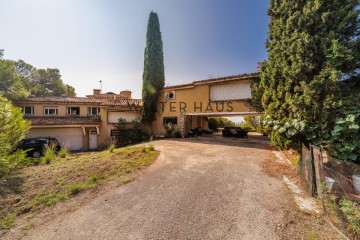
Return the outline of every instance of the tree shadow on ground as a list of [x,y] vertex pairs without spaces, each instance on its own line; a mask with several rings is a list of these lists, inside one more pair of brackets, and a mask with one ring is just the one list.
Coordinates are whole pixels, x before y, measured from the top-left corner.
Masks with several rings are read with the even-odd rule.
[[0,196],[3,197],[9,194],[17,194],[21,193],[23,184],[24,182],[24,178],[18,175],[14,174],[13,175],[7,176],[0,179]]
[[255,135],[249,134],[249,136],[244,138],[230,137],[224,137],[220,134],[216,133],[214,134],[208,134],[194,137],[186,138],[166,138],[165,140],[177,142],[189,142],[204,144],[206,144],[228,146],[243,148],[267,149],[271,148],[270,141],[268,137],[259,135]]

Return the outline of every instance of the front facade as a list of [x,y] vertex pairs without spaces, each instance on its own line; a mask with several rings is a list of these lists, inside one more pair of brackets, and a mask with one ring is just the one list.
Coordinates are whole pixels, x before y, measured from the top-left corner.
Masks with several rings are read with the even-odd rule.
[[124,91],[119,94],[110,93],[101,94],[100,91],[95,89],[93,95],[89,95],[85,97],[29,97],[23,101],[17,101],[13,103],[22,108],[25,118],[31,121],[31,128],[26,138],[37,137],[56,137],[62,145],[70,150],[83,150],[103,148],[109,145],[112,137],[112,131],[119,118],[123,118],[129,121],[134,120],[141,116],[141,99],[131,99],[131,91]]
[[251,74],[244,74],[197,81],[187,84],[165,87],[162,92],[158,102],[158,107],[156,116],[156,120],[153,124],[153,132],[157,135],[163,135],[165,131],[163,125],[170,122],[178,126],[183,135],[187,133],[191,128],[197,128],[208,129],[207,121],[209,117],[218,116],[235,116],[262,115],[253,110],[250,103],[251,97],[251,84],[254,78],[258,77],[256,72]]
[[[96,88],[92,94],[85,97],[29,97],[25,100],[13,102],[17,106],[22,107],[25,118],[31,121],[31,128],[26,137],[56,137],[61,144],[71,150],[83,150],[103,148],[107,147],[116,133],[114,126],[120,118],[130,121],[141,117],[142,103],[140,99],[131,99],[131,91],[123,91],[118,94],[110,92],[103,94]],[[235,116],[258,115],[262,114],[253,111],[250,104],[251,94],[251,84],[254,78],[259,77],[254,73],[197,81],[187,84],[165,87],[162,91],[157,106],[156,118],[152,125],[152,133],[156,136],[164,135],[164,124],[170,122],[178,126],[180,132],[184,135],[192,128],[208,129],[208,118],[214,116]]]

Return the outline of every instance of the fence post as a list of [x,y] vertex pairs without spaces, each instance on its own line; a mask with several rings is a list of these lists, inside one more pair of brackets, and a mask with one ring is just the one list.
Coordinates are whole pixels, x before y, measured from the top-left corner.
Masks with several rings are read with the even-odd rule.
[[315,165],[314,160],[313,147],[310,143],[310,170],[311,180],[310,178],[311,192],[312,196],[317,196],[317,191],[316,178]]
[[301,165],[301,169],[300,173],[302,180],[302,184],[306,186],[309,192],[312,196],[316,196],[316,186],[315,175],[313,159],[311,146],[310,144],[308,148],[305,144],[302,144]]

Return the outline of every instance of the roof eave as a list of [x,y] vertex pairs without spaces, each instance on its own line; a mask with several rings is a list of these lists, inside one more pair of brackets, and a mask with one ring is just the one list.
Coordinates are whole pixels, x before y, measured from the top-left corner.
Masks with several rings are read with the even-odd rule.
[[258,73],[249,73],[251,74],[237,75],[226,77],[220,78],[210,79],[195,81],[191,83],[178,85],[164,87],[163,90],[170,90],[185,89],[194,88],[195,86],[202,85],[210,84],[227,82],[231,81],[244,80],[249,80],[253,78],[258,76]]
[[75,124],[59,125],[43,124],[39,124],[37,125],[32,125],[32,128],[59,128],[72,127],[70,128],[79,127],[98,127],[101,125],[99,124]]

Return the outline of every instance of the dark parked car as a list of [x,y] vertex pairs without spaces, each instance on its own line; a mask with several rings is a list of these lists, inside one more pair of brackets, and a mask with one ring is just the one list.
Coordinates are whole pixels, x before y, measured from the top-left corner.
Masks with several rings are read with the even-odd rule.
[[202,136],[200,135],[206,134],[210,134],[214,133],[210,130],[205,130],[199,127],[197,128],[190,129],[190,130],[187,135],[187,137]]
[[54,148],[55,152],[61,151],[61,147],[59,141],[55,138],[44,137],[40,137],[38,138],[32,138],[24,139],[18,144],[17,149],[28,150],[27,152],[27,156],[29,157],[33,157],[37,158],[43,155],[45,149],[50,146]]
[[248,130],[244,129],[240,127],[225,127],[222,131],[222,135],[225,137],[231,137],[229,136],[238,137],[247,137],[248,133]]

